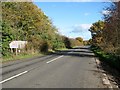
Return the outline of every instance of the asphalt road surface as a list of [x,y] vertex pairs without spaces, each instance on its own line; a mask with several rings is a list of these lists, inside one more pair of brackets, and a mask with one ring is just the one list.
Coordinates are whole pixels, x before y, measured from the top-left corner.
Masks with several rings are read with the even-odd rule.
[[82,47],[79,47],[72,49],[62,51],[58,51],[55,53],[50,55],[28,59],[11,62],[6,63],[2,65],[2,81],[0,81],[1,85],[2,83],[2,88],[104,88],[104,86],[103,86],[100,73],[97,72],[97,66],[96,66],[94,54],[88,49],[90,48],[86,46]]

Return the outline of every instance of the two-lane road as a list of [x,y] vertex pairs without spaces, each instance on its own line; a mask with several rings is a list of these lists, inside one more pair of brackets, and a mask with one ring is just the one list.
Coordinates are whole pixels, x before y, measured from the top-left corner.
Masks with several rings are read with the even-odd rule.
[[28,60],[17,61],[3,64],[3,70],[2,74],[3,78],[0,82],[1,83],[3,88],[104,88],[104,87],[101,80],[100,75],[97,71],[97,67],[95,61],[94,54],[87,48],[89,47],[76,47],[78,48],[62,51],[60,51],[52,55],[48,55],[43,57],[39,57]]

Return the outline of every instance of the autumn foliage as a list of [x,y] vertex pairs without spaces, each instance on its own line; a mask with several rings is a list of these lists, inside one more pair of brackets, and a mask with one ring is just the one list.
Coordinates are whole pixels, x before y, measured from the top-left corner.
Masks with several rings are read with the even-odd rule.
[[100,21],[93,23],[93,24],[89,30],[91,32],[92,36],[92,45],[96,46],[102,49],[104,52],[117,55],[120,55],[120,1],[118,2],[113,2],[111,6],[105,9],[106,10],[110,13],[104,15],[104,21]]

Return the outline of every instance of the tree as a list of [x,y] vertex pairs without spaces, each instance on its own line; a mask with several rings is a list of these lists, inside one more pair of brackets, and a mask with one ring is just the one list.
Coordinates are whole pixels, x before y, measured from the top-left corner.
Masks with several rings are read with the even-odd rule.
[[92,43],[91,41],[92,45],[93,45],[97,46],[103,50],[104,52],[113,54],[118,55],[120,55],[120,1],[118,2],[113,2],[110,7],[106,8],[105,10],[109,12],[109,13],[104,15],[104,21],[100,21],[93,23],[94,24],[90,27],[89,31],[91,32],[92,36]]
[[113,2],[111,6],[105,9],[109,11],[109,14],[108,15],[104,15],[105,25],[106,26],[104,32],[103,33],[103,37],[106,43],[106,48],[107,48],[106,52],[110,52],[115,54],[119,54],[120,52],[120,36],[119,38],[120,34],[120,1],[118,2]]
[[64,40],[65,47],[70,49],[71,48],[72,48],[70,39],[68,37],[64,36],[62,36],[63,42]]
[[104,29],[105,26],[104,21],[100,21],[100,20],[97,22],[93,23],[89,30],[91,32],[92,38],[92,44],[96,46],[100,46],[99,47],[103,44],[103,37],[102,36]]
[[78,42],[83,42],[83,38],[82,37],[77,37],[76,40],[80,41]]
[[[13,40],[23,40],[28,41],[28,44],[30,45],[27,45],[26,50],[30,52],[31,53],[39,52],[43,51],[47,52],[48,50],[46,49],[55,49],[65,47],[63,39],[62,41],[62,36],[57,33],[58,29],[53,25],[51,19],[50,21],[49,17],[44,14],[44,12],[31,2],[2,2],[2,21],[3,25],[2,29],[3,33],[2,38],[3,40],[2,45],[4,50],[3,51],[4,54],[2,55],[6,56],[8,54],[6,53],[9,49],[9,48],[8,44]],[[6,46],[5,48],[3,47]]]
[[2,22],[2,55],[5,56],[10,56],[10,53],[9,44],[14,38],[14,36],[12,32],[13,32],[12,29],[8,23],[4,22]]

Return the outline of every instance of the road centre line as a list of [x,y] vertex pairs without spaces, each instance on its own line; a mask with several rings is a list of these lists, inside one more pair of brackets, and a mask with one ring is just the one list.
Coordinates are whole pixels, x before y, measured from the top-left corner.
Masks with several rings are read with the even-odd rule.
[[47,64],[52,62],[58,59],[63,57],[65,55],[62,55],[58,57],[51,60],[45,63],[47,63]]
[[[25,71],[15,75],[8,78],[4,80],[0,81],[0,84],[4,83],[8,81],[18,77],[24,74],[29,72],[30,70],[29,71]],[[51,60],[45,63],[50,63],[58,59],[63,57],[65,55],[62,55],[58,57]]]
[[[26,71],[22,72],[13,76],[1,81],[0,80],[0,84],[4,83],[8,81],[18,77],[24,74],[29,72],[30,71]],[[52,62],[58,59],[63,57],[65,55],[62,55],[58,57],[51,60],[45,63],[47,63],[47,64]]]
[[11,77],[0,82],[0,84],[1,84],[8,81],[18,77],[28,72],[29,71],[24,71],[24,72],[17,74]]

